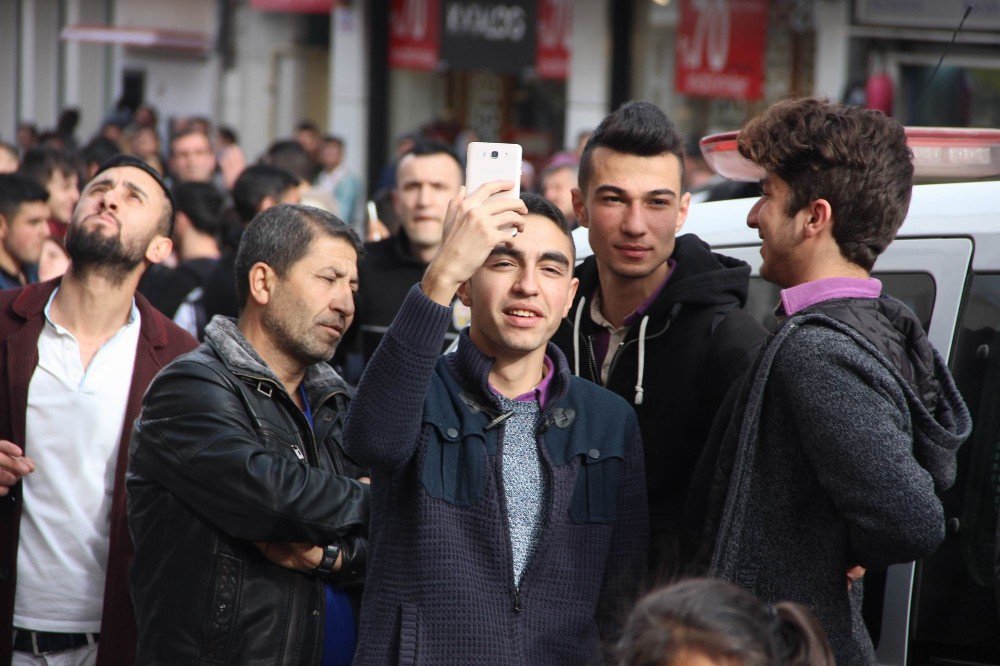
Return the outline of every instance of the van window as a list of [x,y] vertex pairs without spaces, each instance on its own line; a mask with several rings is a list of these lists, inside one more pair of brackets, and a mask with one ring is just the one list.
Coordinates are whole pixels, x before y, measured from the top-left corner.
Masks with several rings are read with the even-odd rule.
[[[883,283],[883,293],[891,295],[905,303],[916,315],[926,331],[929,327],[936,294],[934,279],[929,273],[918,272],[906,273],[881,273],[877,272],[872,274]],[[772,331],[778,323],[773,313],[780,300],[780,289],[757,275],[750,278],[748,298],[745,310],[767,328]]]
[[915,663],[938,663],[938,658],[967,656],[971,663],[1000,663],[1000,616],[997,604],[998,583],[997,552],[998,505],[1000,501],[1000,274],[975,274],[967,290],[952,356],[953,376],[972,414],[974,427],[971,437],[959,450],[957,479],[954,487],[941,494],[948,526],[945,542],[938,551],[923,560],[917,574],[913,654]]

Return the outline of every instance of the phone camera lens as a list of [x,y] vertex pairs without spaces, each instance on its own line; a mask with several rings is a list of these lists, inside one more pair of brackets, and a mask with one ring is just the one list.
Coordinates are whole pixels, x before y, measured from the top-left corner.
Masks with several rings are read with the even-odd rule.
[[498,158],[499,154],[499,152],[495,150],[491,152],[490,156],[494,159]]

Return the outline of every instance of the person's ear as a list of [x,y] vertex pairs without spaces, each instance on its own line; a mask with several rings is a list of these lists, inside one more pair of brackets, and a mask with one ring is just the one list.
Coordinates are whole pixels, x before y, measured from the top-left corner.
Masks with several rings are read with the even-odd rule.
[[467,307],[472,307],[472,300],[469,285],[470,280],[465,280],[458,288],[456,293],[461,303]]
[[9,231],[9,224],[5,215],[0,214],[0,240],[4,240],[7,238]]
[[681,231],[686,221],[690,206],[691,196],[690,192],[686,192],[681,195],[676,225],[675,229],[675,233]]
[[267,210],[277,204],[277,199],[270,195],[266,195],[260,202],[258,206],[257,212],[259,213]]
[[572,307],[579,285],[579,279],[575,277],[570,282],[568,297],[562,316],[563,318],[567,317]]
[[152,264],[158,264],[164,261],[173,252],[173,244],[171,239],[157,234],[150,242],[146,250],[145,257],[148,262]]
[[270,301],[273,296],[273,292],[277,281],[277,277],[272,268],[267,264],[263,262],[257,262],[250,268],[248,276],[248,291],[249,299],[261,306],[266,306]]
[[578,187],[574,187],[571,191],[574,213],[580,226],[585,227],[589,227],[589,222],[585,205],[584,195]]
[[810,202],[802,211],[805,215],[805,223],[803,231],[806,238],[811,238],[820,235],[824,233],[832,235],[832,231],[834,223],[831,204],[825,199],[817,199]]

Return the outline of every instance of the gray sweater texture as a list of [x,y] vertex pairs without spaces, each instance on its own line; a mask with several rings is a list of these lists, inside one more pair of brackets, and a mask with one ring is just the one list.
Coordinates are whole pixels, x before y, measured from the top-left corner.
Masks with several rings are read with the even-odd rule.
[[[860,615],[863,583],[848,591],[846,571],[856,565],[875,570],[930,554],[944,538],[944,512],[936,492],[954,482],[954,454],[971,429],[970,416],[941,357],[923,337],[916,341],[934,361],[932,371],[941,388],[932,414],[897,367],[858,330],[818,311],[790,318],[768,341],[744,387],[746,406],[738,432],[738,442],[712,563],[713,574],[741,585],[767,602],[795,601],[810,607],[823,623],[839,665],[875,664],[875,652]],[[871,312],[862,315],[875,331],[882,321]]]

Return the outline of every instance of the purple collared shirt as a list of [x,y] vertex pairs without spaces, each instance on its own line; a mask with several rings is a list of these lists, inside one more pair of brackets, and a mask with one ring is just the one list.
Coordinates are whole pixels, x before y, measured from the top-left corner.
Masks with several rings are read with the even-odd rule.
[[[543,378],[535,388],[514,398],[516,402],[529,402],[537,400],[539,404],[539,408],[543,409],[551,396],[552,388],[551,381],[554,375],[554,362],[546,355],[543,360],[544,364],[544,369]],[[501,395],[491,384],[489,387],[494,394]]]
[[778,313],[786,316],[790,316],[817,303],[838,298],[878,298],[882,292],[882,284],[878,279],[872,278],[831,277],[804,283],[781,291],[781,306]]
[[[638,322],[648,309],[660,295],[668,282],[676,265],[676,261],[671,258],[667,260],[668,270],[667,276],[658,288],[631,313],[623,319],[622,328],[626,329]],[[611,333],[603,324],[593,337],[593,348],[595,360],[599,367],[602,367],[607,356],[610,343]]]

